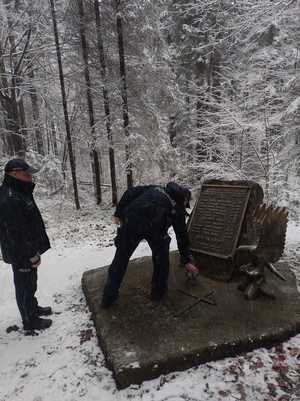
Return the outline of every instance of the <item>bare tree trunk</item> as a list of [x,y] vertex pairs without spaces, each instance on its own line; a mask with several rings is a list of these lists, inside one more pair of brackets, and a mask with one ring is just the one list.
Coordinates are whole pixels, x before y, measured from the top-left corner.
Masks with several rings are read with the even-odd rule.
[[240,138],[240,142],[239,157],[239,169],[241,172],[243,167],[244,151],[244,137],[245,131],[243,128],[241,134]]
[[72,145],[70,125],[67,106],[67,102],[62,64],[61,55],[57,25],[54,0],[49,0],[50,2],[51,11],[53,26],[55,41],[59,73],[61,89],[62,98],[64,114],[65,123],[67,138],[68,148],[72,177],[74,193],[75,204],[77,210],[80,209],[80,205],[79,201],[77,183],[76,170],[76,166],[73,151]]
[[14,154],[13,149],[13,145],[11,137],[9,134],[9,119],[8,112],[10,99],[8,94],[6,93],[8,86],[8,81],[6,77],[6,70],[4,62],[2,47],[0,42],[0,86],[3,90],[0,93],[0,103],[2,107],[3,113],[3,119],[6,131],[3,137],[4,151],[10,155]]
[[121,87],[122,99],[123,107],[123,121],[125,136],[127,142],[125,145],[126,160],[127,168],[126,166],[127,184],[128,188],[132,187],[133,183],[132,166],[130,162],[130,150],[128,140],[129,142],[129,118],[128,105],[127,90],[126,75],[125,56],[124,49],[123,32],[122,21],[121,17],[119,13],[119,8],[120,0],[116,0],[116,21],[118,38],[119,58],[120,65]]
[[52,138],[51,138],[49,130],[46,130],[46,145],[47,143],[46,150],[46,154],[48,155],[52,153]]
[[54,123],[52,119],[51,120],[51,135],[53,144],[54,152],[55,156],[59,155],[58,154],[57,140],[56,135],[56,131]]
[[[5,123],[7,130],[7,137],[8,150],[10,155],[16,155],[19,157],[25,157],[25,143],[22,131],[22,124],[21,120],[22,116],[25,123],[25,115],[20,116],[20,112],[24,114],[24,109],[20,111],[17,99],[17,83],[18,68],[20,67],[22,60],[22,56],[16,64],[14,51],[16,50],[15,35],[10,14],[12,11],[13,5],[11,0],[4,0],[4,4],[7,10],[8,35],[7,38],[10,46],[9,57],[9,67],[7,70],[4,60],[2,47],[0,42],[0,88],[2,89],[0,92],[0,102],[4,112]],[[30,37],[30,30],[29,32],[26,43],[23,50],[23,55],[25,54]]]
[[93,140],[92,147],[92,154],[94,166],[94,181],[96,196],[97,204],[100,204],[102,200],[101,188],[101,184],[99,162],[100,162],[96,146],[95,123],[93,102],[92,98],[91,89],[91,85],[89,69],[88,62],[88,47],[86,38],[83,3],[82,0],[77,0],[78,7],[80,19],[80,31],[81,45],[84,64],[84,73],[86,84],[86,92],[87,102],[89,117],[89,121]]
[[215,98],[217,102],[220,102],[220,98],[221,94],[220,91],[221,81],[220,77],[221,67],[221,55],[220,51],[216,49],[211,53],[207,70],[207,83],[210,90],[211,95]]
[[177,146],[176,142],[177,136],[176,123],[176,117],[175,115],[171,115],[169,118],[168,134],[169,136],[171,146],[175,148]]
[[[33,83],[31,83],[30,94],[31,103],[32,107],[32,114],[35,126],[34,130],[35,132],[36,142],[37,146],[37,150],[39,154],[43,155],[45,154],[44,149],[43,138],[42,133],[40,129],[40,118],[39,105],[37,93]],[[32,69],[29,74],[29,76],[32,80],[33,82],[34,78],[34,73]]]
[[[19,111],[15,96],[11,97],[7,95],[0,94],[0,101],[2,106],[5,111],[5,123],[7,131],[6,137],[8,145],[8,151],[11,156],[16,155],[19,157],[23,158],[25,154],[25,148],[24,137],[21,132],[21,129],[19,121]],[[14,91],[12,88],[12,92]]]
[[111,128],[110,109],[109,99],[107,87],[106,67],[101,29],[101,21],[99,7],[99,0],[94,0],[94,5],[96,20],[97,34],[97,38],[98,52],[100,63],[100,68],[102,83],[102,89],[104,104],[106,127],[109,145],[109,154],[110,168],[112,191],[112,201],[113,205],[117,205],[117,191],[116,176],[115,161],[113,143]]
[[[18,106],[16,95],[16,82],[14,78],[12,79],[11,98],[11,114],[8,114],[11,125],[12,131],[12,135],[14,149],[14,153],[19,157],[23,158],[25,155],[25,139],[23,134],[24,130],[22,130],[22,119],[24,120],[26,116],[21,116],[20,110]],[[22,110],[24,114],[24,109]]]
[[205,98],[206,94],[201,92],[200,92],[197,97],[196,108],[196,125],[198,133],[198,142],[196,146],[196,155],[198,162],[200,162],[206,159],[208,155],[207,151],[205,129],[205,119],[204,117],[207,111],[208,106],[206,105],[207,99]]
[[[26,118],[24,104],[22,97],[18,102],[18,111],[20,123],[20,130],[25,140],[26,130]],[[26,146],[26,141],[25,143],[25,148]]]

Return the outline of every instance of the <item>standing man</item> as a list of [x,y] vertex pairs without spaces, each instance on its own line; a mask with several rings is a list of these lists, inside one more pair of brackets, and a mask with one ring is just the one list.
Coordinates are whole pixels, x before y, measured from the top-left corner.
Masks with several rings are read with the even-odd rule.
[[120,225],[115,241],[116,253],[108,272],[108,275],[102,298],[102,308],[107,308],[117,300],[121,283],[127,268],[128,263],[131,256],[141,240],[146,239],[152,251],[153,267],[153,272],[151,286],[151,300],[160,301],[166,293],[168,286],[169,264],[169,245],[171,239],[168,234],[168,228],[172,225],[175,232],[181,260],[188,272],[193,275],[198,275],[198,269],[193,263],[193,259],[189,247],[189,242],[185,223],[186,209],[190,207],[191,192],[187,189],[174,182],[170,182],[164,187],[151,185],[147,186],[139,186],[128,189],[123,195],[117,207],[113,218],[113,222]]
[[52,319],[44,319],[39,316],[52,314],[51,307],[43,307],[39,306],[35,295],[37,288],[37,269],[41,262],[41,255],[50,248],[50,244],[40,212],[33,198],[33,192],[35,185],[32,181],[32,175],[39,171],[29,166],[25,161],[18,159],[11,159],[5,166],[5,174],[3,182],[0,188],[0,242],[3,260],[12,265],[14,280],[16,299],[23,323],[23,327],[25,331],[32,332],[50,327],[52,323]]

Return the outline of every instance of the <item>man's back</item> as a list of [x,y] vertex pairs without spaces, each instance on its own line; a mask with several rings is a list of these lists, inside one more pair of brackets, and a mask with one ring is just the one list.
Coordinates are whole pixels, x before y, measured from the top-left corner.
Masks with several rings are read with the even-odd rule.
[[142,186],[133,188],[129,190],[130,196],[126,196],[120,202],[117,210],[122,220],[128,220],[135,221],[137,225],[146,229],[165,232],[171,224],[171,213],[175,206],[175,204],[166,193],[162,187],[151,185],[149,186]]
[[115,240],[116,254],[110,266],[107,281],[104,288],[101,306],[106,309],[115,302],[119,295],[119,290],[131,256],[142,239],[146,239],[152,251],[153,269],[151,284],[151,299],[155,301],[161,300],[164,296],[168,287],[169,263],[169,245],[171,239],[167,231],[172,224],[174,230],[182,263],[191,267],[192,256],[190,252],[185,221],[185,207],[190,199],[190,192],[176,183],[170,183],[163,187],[153,185],[132,187],[125,191],[117,206],[113,220],[116,224],[120,224]]
[[161,186],[147,186],[144,191],[136,198],[130,203],[126,209],[126,211],[134,210],[141,211],[148,208],[152,206],[160,207],[168,210],[172,208],[175,204],[169,197]]

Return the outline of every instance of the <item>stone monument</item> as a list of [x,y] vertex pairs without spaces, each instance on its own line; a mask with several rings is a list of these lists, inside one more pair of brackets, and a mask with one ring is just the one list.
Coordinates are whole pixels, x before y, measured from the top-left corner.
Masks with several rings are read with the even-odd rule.
[[253,299],[262,294],[275,298],[275,292],[266,284],[265,267],[284,281],[284,276],[278,272],[273,264],[279,260],[284,250],[288,218],[288,211],[284,208],[274,208],[261,203],[263,199],[263,191],[258,184],[247,181],[210,181],[203,184],[198,198],[188,225],[191,247],[193,251],[201,272],[215,279],[231,279],[234,273],[242,273],[244,277],[238,288],[243,291],[247,299]]
[[[267,206],[264,204],[256,209],[253,215],[253,219],[257,228],[257,236],[256,241],[247,245],[241,245],[236,252],[236,263],[240,266],[240,270],[245,276],[243,281],[238,288],[244,292],[247,299],[253,299],[260,295],[265,295],[275,298],[275,293],[266,280],[265,269],[267,268],[279,278],[284,281],[285,277],[278,271],[274,265],[281,257],[284,251],[286,234],[288,219],[288,212],[286,208]],[[240,259],[243,259],[243,264],[241,264]]]
[[[184,370],[202,363],[231,356],[263,346],[269,346],[284,340],[300,332],[300,297],[296,287],[295,278],[285,262],[280,262],[276,264],[277,273],[286,276],[276,293],[276,299],[269,297],[258,297],[250,301],[237,288],[236,278],[240,278],[239,265],[247,265],[257,257],[261,258],[267,255],[264,241],[257,241],[256,225],[259,221],[266,222],[263,211],[259,206],[263,199],[263,191],[257,183],[240,181],[211,181],[204,184],[199,198],[189,221],[189,230],[193,250],[203,274],[193,283],[187,280],[177,251],[171,252],[168,296],[163,303],[153,303],[149,297],[149,289],[152,273],[152,260],[151,256],[131,260],[120,291],[120,298],[110,309],[104,310],[100,308],[101,297],[106,278],[108,266],[88,271],[83,274],[82,285],[107,365],[112,372],[118,388],[122,388],[148,380],[170,372]],[[277,277],[266,268],[263,273],[266,280],[270,285],[276,285]],[[267,232],[271,226],[263,223],[259,225]],[[249,255],[255,256],[249,261]],[[266,257],[265,262],[272,261]]]
[[195,259],[200,267],[202,273],[214,279],[227,281],[231,279],[236,268],[235,259],[236,250],[239,246],[249,244],[254,242],[256,238],[256,234],[254,222],[252,217],[254,210],[263,202],[263,190],[257,183],[249,181],[231,181],[211,180],[206,182],[202,185],[201,191],[188,223],[188,229],[190,237],[191,248],[194,252]]

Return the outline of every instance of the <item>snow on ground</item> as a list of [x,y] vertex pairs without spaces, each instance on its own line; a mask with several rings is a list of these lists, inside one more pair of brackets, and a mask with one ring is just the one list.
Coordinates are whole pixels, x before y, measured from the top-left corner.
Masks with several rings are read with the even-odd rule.
[[[39,269],[39,286],[38,297],[42,305],[52,305],[55,312],[53,326],[36,337],[25,337],[21,330],[7,334],[5,329],[13,324],[21,325],[14,297],[11,268],[1,262],[0,267],[0,401],[108,401],[112,400],[175,401],[187,400],[192,401],[220,400],[231,401],[239,400],[246,401],[293,401],[300,400],[300,334],[281,345],[268,349],[260,349],[240,356],[202,365],[183,372],[176,372],[121,391],[117,390],[111,373],[105,366],[103,354],[98,346],[93,325],[81,288],[81,274],[86,270],[109,264],[114,254],[113,241],[115,229],[110,223],[112,210],[109,206],[98,208],[93,205],[86,205],[83,210],[75,212],[69,203],[58,197],[56,200],[43,201],[42,212],[47,224],[53,247],[43,258],[43,262]],[[288,250],[287,257],[294,261],[294,266],[297,271],[296,258],[300,252],[300,226],[290,224],[288,235]],[[133,257],[149,254],[149,249],[146,243],[141,243]]]

